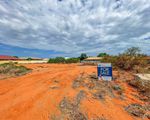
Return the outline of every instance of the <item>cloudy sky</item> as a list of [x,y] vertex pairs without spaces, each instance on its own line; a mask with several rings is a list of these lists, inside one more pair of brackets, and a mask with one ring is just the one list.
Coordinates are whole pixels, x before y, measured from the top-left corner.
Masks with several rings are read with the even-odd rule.
[[116,54],[120,53],[126,49],[130,47],[135,46],[140,47],[144,53],[150,54],[150,0],[0,0],[0,54],[16,55],[23,56],[53,57],[58,56],[77,56],[81,53],[86,53],[90,55],[95,55],[100,52],[106,52],[110,54]]

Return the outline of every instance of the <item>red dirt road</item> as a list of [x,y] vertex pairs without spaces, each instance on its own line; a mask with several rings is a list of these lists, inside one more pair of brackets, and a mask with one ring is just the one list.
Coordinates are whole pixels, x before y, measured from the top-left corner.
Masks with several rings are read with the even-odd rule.
[[[90,74],[96,71],[96,67],[92,66],[81,66],[73,64],[68,65],[46,64],[26,64],[27,68],[32,68],[33,70],[32,72],[26,75],[14,78],[4,79],[6,80],[0,80],[0,120],[51,120],[51,116],[60,114],[59,105],[60,101],[65,97],[73,97],[80,91],[72,89],[72,83],[81,73]],[[139,102],[139,101],[131,97],[128,92],[135,92],[131,90],[133,89],[128,89],[127,94],[128,97],[126,101],[123,101],[115,99],[107,99],[105,103],[91,99],[85,100],[82,101],[81,109],[86,113],[87,113],[89,117],[98,116],[102,115],[111,120],[133,120],[135,119],[126,112],[123,108],[123,106],[128,104],[132,102]]]

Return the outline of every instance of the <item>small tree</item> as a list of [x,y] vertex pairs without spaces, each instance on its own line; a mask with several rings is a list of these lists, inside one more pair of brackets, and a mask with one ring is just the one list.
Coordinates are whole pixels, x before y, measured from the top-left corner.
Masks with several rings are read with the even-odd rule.
[[124,53],[119,55],[116,62],[116,66],[117,66],[122,69],[127,70],[133,70],[138,68],[138,69],[146,66],[147,62],[147,61],[143,59],[143,55],[139,52],[142,51],[137,47],[130,47],[132,48],[128,48]]
[[140,49],[137,47],[132,47],[130,48],[129,48],[124,52],[123,53],[118,55],[119,56],[105,56],[102,60],[102,62],[109,62],[113,64],[114,67],[115,65],[115,68],[119,68],[123,70],[132,70],[138,73],[139,72],[140,72],[144,71],[146,66],[147,66],[148,62],[149,61],[145,60],[145,57],[146,55],[140,53]]
[[125,55],[132,56],[138,56],[140,52],[141,51],[139,47],[130,47],[132,48],[128,48],[124,53]]
[[106,53],[100,53],[97,55],[97,57],[101,57],[110,56]]
[[83,60],[87,58],[87,54],[86,53],[82,53],[80,57],[80,60]]

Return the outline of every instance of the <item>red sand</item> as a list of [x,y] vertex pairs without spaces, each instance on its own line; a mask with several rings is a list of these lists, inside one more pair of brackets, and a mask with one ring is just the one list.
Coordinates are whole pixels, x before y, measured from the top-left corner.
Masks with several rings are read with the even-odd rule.
[[[81,66],[73,64],[68,65],[56,64],[26,64],[27,68],[32,68],[33,70],[32,72],[26,75],[14,78],[4,79],[6,80],[0,80],[0,120],[50,120],[50,116],[60,114],[60,111],[58,106],[60,102],[65,96],[72,97],[76,95],[78,91],[72,88],[72,82],[78,77],[80,73],[84,72],[86,74],[90,74],[96,71],[96,67],[92,66]],[[126,100],[112,99],[108,98],[105,103],[92,99],[86,99],[82,101],[81,106],[81,110],[85,113],[87,113],[90,118],[94,118],[96,116],[100,116],[102,115],[110,120],[136,120],[125,111],[123,107],[131,103],[142,103],[130,94],[137,92],[124,83],[120,83],[126,87],[126,96],[127,96]],[[58,89],[51,89],[56,87]]]

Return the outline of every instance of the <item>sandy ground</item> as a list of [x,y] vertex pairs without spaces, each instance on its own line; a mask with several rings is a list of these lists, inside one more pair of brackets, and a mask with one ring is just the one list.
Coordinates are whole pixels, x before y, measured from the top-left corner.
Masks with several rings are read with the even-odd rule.
[[[60,114],[59,105],[60,101],[65,97],[69,97],[71,98],[75,96],[79,91],[72,88],[72,82],[78,77],[80,73],[91,74],[96,71],[96,66],[83,66],[72,64],[68,65],[56,64],[25,64],[28,68],[32,68],[33,70],[32,72],[26,75],[14,78],[4,79],[6,80],[0,80],[0,120],[51,120],[51,116],[58,115]],[[105,102],[101,102],[97,100],[91,98],[83,100],[81,104],[81,110],[89,116],[90,119],[96,116],[105,116],[109,120],[139,120],[130,115],[124,110],[124,106],[125,106],[131,103],[142,103],[137,99],[130,94],[136,94],[136,91],[129,87],[127,84],[122,83],[126,89],[127,88],[125,92],[126,96],[126,100],[122,100],[114,98],[108,98]]]

